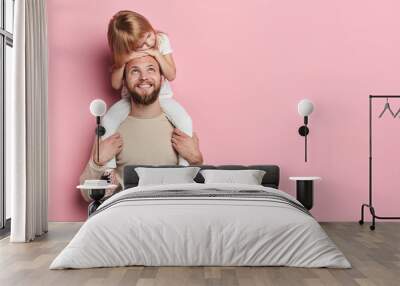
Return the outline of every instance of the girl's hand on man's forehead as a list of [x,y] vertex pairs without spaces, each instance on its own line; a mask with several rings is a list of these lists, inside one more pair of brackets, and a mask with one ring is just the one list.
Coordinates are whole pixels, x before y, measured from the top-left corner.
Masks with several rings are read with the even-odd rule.
[[150,56],[156,57],[156,53],[159,51],[153,48],[149,49],[147,49],[140,52]]
[[130,52],[126,58],[126,63],[127,63],[132,60],[138,58],[143,57],[148,55],[148,54],[141,51],[139,52],[134,51]]

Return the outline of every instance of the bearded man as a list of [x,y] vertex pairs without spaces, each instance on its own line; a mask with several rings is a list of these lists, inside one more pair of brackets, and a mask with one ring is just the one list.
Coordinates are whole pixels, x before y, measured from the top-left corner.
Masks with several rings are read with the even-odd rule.
[[[88,179],[98,179],[106,172],[104,164],[115,156],[117,166],[115,173],[117,181],[122,184],[123,168],[127,165],[178,165],[178,154],[188,161],[190,165],[200,165],[204,162],[199,148],[198,139],[195,132],[192,138],[174,127],[168,120],[161,108],[158,96],[163,78],[157,61],[151,55],[132,59],[126,64],[125,73],[125,84],[131,96],[131,113],[119,127],[117,133],[100,142],[100,152],[99,161],[97,161],[96,150],[96,144],[94,144],[88,164],[80,177],[81,184]],[[82,190],[82,195],[87,201],[91,201],[86,190]]]

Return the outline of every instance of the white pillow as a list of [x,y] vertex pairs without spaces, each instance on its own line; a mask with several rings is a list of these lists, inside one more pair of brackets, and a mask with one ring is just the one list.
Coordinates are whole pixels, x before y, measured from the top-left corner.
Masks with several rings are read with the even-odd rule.
[[261,185],[264,176],[266,172],[261,170],[221,170],[208,169],[200,171],[200,172],[204,178],[206,183],[233,183],[244,184],[257,185]]
[[197,167],[172,168],[156,168],[136,167],[135,170],[139,177],[138,186],[153,185],[176,184],[195,183],[194,179],[201,168]]

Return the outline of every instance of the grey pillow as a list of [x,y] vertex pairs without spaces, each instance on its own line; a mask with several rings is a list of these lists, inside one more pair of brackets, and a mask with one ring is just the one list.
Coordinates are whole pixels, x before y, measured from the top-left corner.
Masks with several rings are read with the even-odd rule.
[[261,170],[210,170],[208,169],[200,171],[205,180],[205,183],[231,183],[244,184],[257,185],[261,185],[264,176],[266,172]]
[[154,168],[138,167],[134,169],[138,175],[139,179],[138,186],[154,185],[175,184],[195,183],[194,179],[201,168],[197,167],[172,168]]

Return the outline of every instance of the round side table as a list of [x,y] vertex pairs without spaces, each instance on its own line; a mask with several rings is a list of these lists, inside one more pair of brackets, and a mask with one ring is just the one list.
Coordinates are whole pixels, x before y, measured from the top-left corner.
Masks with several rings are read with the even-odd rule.
[[97,210],[97,209],[101,204],[101,198],[102,200],[105,195],[106,191],[106,189],[114,189],[118,187],[119,186],[110,184],[108,185],[99,187],[82,185],[78,186],[77,185],[77,189],[84,189],[88,190],[89,197],[93,199],[93,202],[90,203],[88,207],[88,217]]
[[311,210],[313,206],[313,182],[322,178],[320,177],[313,176],[309,177],[289,177],[290,180],[295,181],[296,181],[296,199],[303,204],[303,205],[307,210]]

